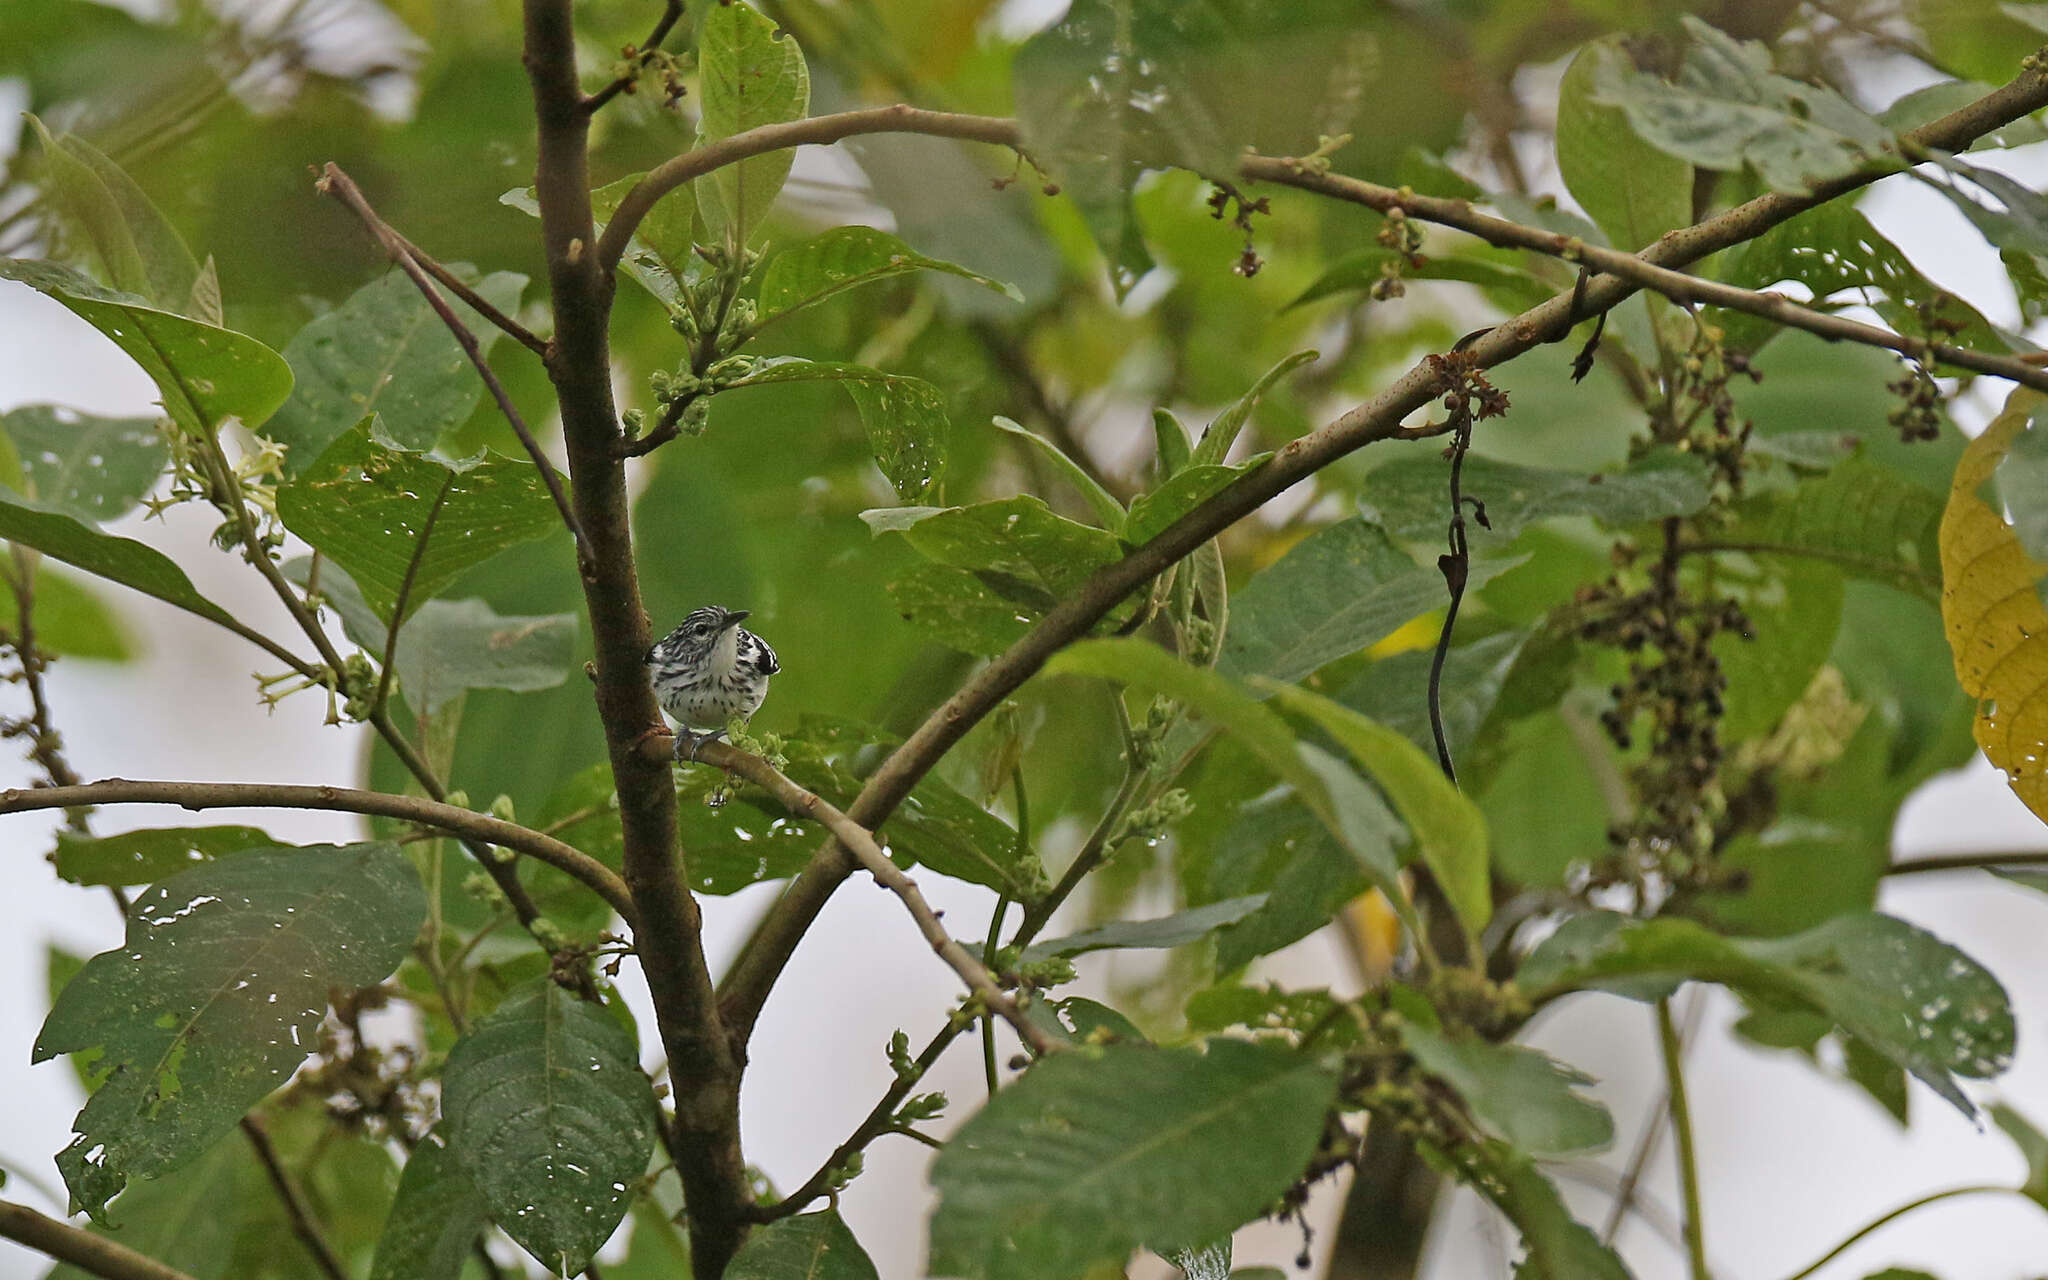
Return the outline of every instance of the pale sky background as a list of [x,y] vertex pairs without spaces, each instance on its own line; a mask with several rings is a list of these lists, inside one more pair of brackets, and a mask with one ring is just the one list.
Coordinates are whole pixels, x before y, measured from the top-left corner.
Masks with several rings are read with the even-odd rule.
[[[1915,1083],[1913,1128],[1903,1132],[1857,1091],[1822,1078],[1794,1057],[1745,1048],[1726,1033],[1734,1005],[1710,995],[1687,1073],[1700,1137],[1709,1251],[1722,1277],[1786,1277],[1883,1209],[1945,1186],[2020,1178],[2023,1165],[2001,1134],[1974,1126]],[[238,639],[164,605],[108,588],[147,656],[128,667],[62,660],[50,671],[49,691],[72,764],[82,776],[354,784],[364,732],[322,727],[323,699],[304,694],[267,715],[247,674],[274,664]],[[749,1156],[785,1188],[802,1181],[888,1084],[882,1045],[898,1025],[921,1044],[957,993],[955,977],[930,954],[897,904],[860,878],[845,887],[805,943],[757,1030],[743,1118]],[[91,953],[118,943],[120,926],[104,894],[58,883],[42,858],[56,824],[51,814],[6,818],[0,882],[0,1075],[0,1162],[9,1172],[7,1195],[62,1213],[52,1154],[64,1145],[81,1098],[67,1063],[28,1064],[29,1047],[41,1020],[45,943]],[[2009,982],[2020,1026],[2018,1059],[2005,1078],[1970,1090],[1980,1100],[2004,1099],[2048,1125],[2048,983],[2041,978],[2048,900],[1977,872],[1887,882],[1881,907],[1957,943]],[[23,287],[0,281],[0,409],[47,401],[105,414],[150,413],[155,389],[112,345],[61,308]],[[1948,1280],[2029,1280],[2048,1261],[2048,1214],[2013,1197],[1976,1197],[1942,1205],[1889,1226],[1820,1273],[1822,1280],[1854,1280],[1889,1266],[1921,1266]],[[1648,1007],[1588,995],[1544,1018],[1530,1039],[1599,1077],[1594,1093],[1615,1112],[1619,1139],[1601,1164],[1618,1169],[1662,1086]],[[1994,323],[2017,326],[2017,308],[1992,251],[1939,197],[1896,179],[1872,191],[1861,207],[1937,281],[1973,301]],[[1930,783],[1906,808],[1894,838],[1896,856],[2048,846],[2041,827],[1983,762]],[[882,1139],[841,1206],[888,1280],[919,1275],[929,1151],[902,1139]],[[242,563],[205,547],[211,520],[187,507],[163,524],[127,521],[115,531],[152,542],[183,564],[203,593],[279,635],[289,632],[279,607]],[[1476,1198],[1463,1193],[1439,1221],[1427,1274],[1438,1279],[1507,1277],[1514,1236]],[[101,811],[97,828],[248,821],[289,842],[346,841],[361,833],[348,816],[280,811],[206,813],[126,807]],[[1349,965],[1320,936],[1269,959],[1261,975],[1302,985],[1348,985]],[[721,968],[773,888],[704,901],[709,951]],[[1682,1276],[1682,1256],[1655,1232],[1631,1224],[1619,1244],[1642,1280]],[[981,1097],[979,1056],[964,1039],[927,1084],[951,1093],[954,1123]],[[1301,1244],[1296,1228],[1262,1225],[1240,1232],[1238,1264],[1288,1266]],[[928,875],[921,882],[934,905],[962,919],[986,918],[988,893]],[[1094,989],[1144,973],[1147,959],[1092,957],[1084,969]],[[1987,160],[2038,185],[2048,178],[2048,152],[2039,147]],[[25,1280],[47,1269],[39,1256],[0,1242],[0,1280]],[[1668,1143],[1648,1182],[1649,1198],[1669,1208],[1678,1202]],[[1574,1209],[1597,1226],[1608,1197],[1572,1185]],[[1957,411],[1972,431],[1981,426],[1990,397],[1980,392]],[[1342,1187],[1326,1182],[1310,1215],[1327,1223]],[[26,785],[28,766],[3,759],[0,786]],[[21,692],[3,687],[0,708],[12,715]]]

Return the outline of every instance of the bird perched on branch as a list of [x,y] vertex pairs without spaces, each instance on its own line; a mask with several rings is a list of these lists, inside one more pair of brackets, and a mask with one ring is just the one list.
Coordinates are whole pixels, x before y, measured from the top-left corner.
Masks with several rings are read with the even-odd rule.
[[764,641],[739,625],[749,616],[748,611],[709,606],[697,609],[647,653],[645,660],[652,670],[653,686],[661,706],[683,726],[676,740],[675,756],[682,760],[687,739],[692,761],[703,745],[722,736],[729,719],[750,717],[765,699],[769,678],[781,668],[774,652]]

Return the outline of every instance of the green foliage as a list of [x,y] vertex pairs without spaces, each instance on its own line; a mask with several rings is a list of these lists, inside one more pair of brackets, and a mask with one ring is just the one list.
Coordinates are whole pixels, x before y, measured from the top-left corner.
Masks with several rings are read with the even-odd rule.
[[107,1202],[135,1176],[159,1177],[191,1161],[290,1074],[308,1054],[331,987],[355,988],[381,981],[397,966],[425,916],[425,900],[416,874],[396,848],[385,843],[332,849],[259,849],[171,876],[136,899],[123,947],[95,956],[65,988],[36,1040],[34,1060],[97,1050],[99,1085],[73,1125],[77,1135],[57,1159],[76,1205],[104,1222]]
[[[734,4],[710,8],[699,31],[701,141],[711,143],[762,126],[804,118],[810,105],[810,75],[801,50],[776,24],[747,6]],[[783,149],[721,169],[698,186],[698,205],[710,229],[743,247],[768,212],[788,175],[792,153]]]
[[52,405],[29,405],[0,414],[0,425],[19,456],[22,472],[21,494],[31,500],[43,502],[84,522],[96,524],[128,513],[142,501],[166,466],[169,450],[151,418],[105,418]]
[[952,1137],[931,1173],[941,1199],[932,1227],[932,1268],[940,1274],[991,1279],[1081,1274],[1095,1263],[1118,1261],[1136,1246],[1194,1248],[1260,1213],[1292,1181],[1315,1147],[1337,1082],[1315,1059],[1278,1046],[1219,1039],[1202,1050],[1114,1046],[1093,1054],[1062,1054],[1041,1063],[997,1096]]
[[[639,1068],[633,1038],[599,1006],[582,1002],[545,978],[507,999],[456,1043],[443,1072],[443,1111],[447,1147],[498,1225],[558,1275],[576,1275],[622,1219],[630,1203],[630,1184],[645,1171],[660,1120],[651,1088]],[[418,1194],[454,1195],[458,1190],[428,1184]]]
[[732,1280],[876,1280],[878,1272],[834,1208],[780,1220],[757,1231],[733,1260],[726,1273]]
[[254,827],[229,825],[195,828],[153,828],[96,838],[70,831],[60,832],[53,857],[59,877],[80,885],[132,885],[152,883],[228,854],[276,844],[266,833]]
[[1257,894],[1204,905],[1151,920],[1116,922],[1060,938],[1034,943],[1022,953],[1024,964],[1046,958],[1071,956],[1102,949],[1147,948],[1173,948],[1198,941],[1222,927],[1239,921],[1265,905],[1268,895]]
[[1444,1082],[1469,1104],[1476,1119],[1488,1133],[1533,1156],[1552,1157],[1605,1148],[1613,1139],[1613,1123],[1605,1108],[1574,1091],[1594,1079],[1531,1048],[1450,1037],[1410,1021],[1401,1030],[1404,1045],[1423,1069]]
[[1618,39],[1610,38],[1584,46],[1568,68],[1559,92],[1556,144],[1559,167],[1567,187],[1615,247],[1631,252],[1641,249],[1666,232],[1691,223],[1692,165],[1659,151],[1629,127],[1627,112],[1595,101],[1601,86],[1619,80],[1626,72],[1627,53]]
[[490,1223],[485,1200],[437,1131],[419,1142],[409,1156],[388,1219],[379,1238],[370,1273],[372,1280],[436,1280],[459,1275],[481,1231]]
[[861,285],[920,270],[941,272],[979,284],[1020,303],[1024,299],[1015,287],[959,265],[917,253],[899,237],[867,227],[845,225],[779,251],[762,270],[757,297],[761,325]]
[[942,392],[924,379],[889,374],[857,364],[790,359],[760,363],[726,385],[726,389],[817,381],[835,382],[846,390],[861,418],[878,465],[904,502],[917,501],[929,495],[939,483],[945,468],[949,424]]
[[133,293],[166,308],[217,324],[220,317],[201,315],[190,307],[200,270],[188,247],[138,185],[109,158],[75,135],[52,137],[42,121],[30,115],[29,122],[40,141],[50,187],[50,198],[67,229],[82,241],[100,269],[99,278],[117,290]]
[[[1483,501],[1490,527],[1471,531],[1476,544],[1506,543],[1537,521],[1570,516],[1591,517],[1609,525],[1625,526],[1665,517],[1697,514],[1709,501],[1709,475],[1700,458],[1660,451],[1618,473],[1583,476],[1573,472],[1522,466],[1480,458],[1466,460],[1461,490]],[[1442,541],[1448,520],[1448,477],[1441,461],[1416,459],[1395,462],[1372,473],[1368,490],[1369,515],[1396,537],[1425,542]]]

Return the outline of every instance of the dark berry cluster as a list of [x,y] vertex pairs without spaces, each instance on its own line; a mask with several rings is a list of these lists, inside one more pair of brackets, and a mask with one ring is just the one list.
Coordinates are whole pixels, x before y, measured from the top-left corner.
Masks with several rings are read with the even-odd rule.
[[1942,394],[1939,387],[1923,366],[1915,362],[1905,362],[1899,378],[1885,385],[1900,401],[1888,416],[1888,422],[1898,431],[1902,442],[1909,443],[1932,441],[1940,437]]

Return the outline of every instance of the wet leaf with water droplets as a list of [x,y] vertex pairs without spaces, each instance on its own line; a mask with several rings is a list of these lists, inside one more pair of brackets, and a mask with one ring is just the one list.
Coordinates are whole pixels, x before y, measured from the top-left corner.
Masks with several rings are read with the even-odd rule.
[[372,1263],[370,1280],[443,1280],[460,1275],[480,1231],[488,1225],[488,1210],[481,1195],[436,1130],[418,1144],[409,1157]]
[[80,885],[131,885],[152,883],[230,853],[262,847],[276,847],[276,842],[262,830],[247,826],[225,825],[208,827],[144,829],[96,838],[69,831],[59,832],[54,860],[58,876]]
[[498,1225],[545,1265],[564,1275],[576,1275],[615,1229],[632,1201],[631,1186],[645,1173],[660,1121],[657,1106],[631,1036],[600,1006],[581,1001],[544,977],[502,1003],[452,1048],[443,1075],[443,1127],[449,1147],[474,1183]]
[[728,384],[726,390],[798,382],[825,381],[840,383],[853,400],[878,466],[903,501],[917,502],[933,491],[944,473],[949,425],[944,394],[930,382],[844,362],[779,359],[762,363],[744,377]]
[[51,405],[26,405],[0,415],[0,424],[22,461],[24,495],[94,525],[127,514],[152,489],[167,463],[170,451],[153,418],[108,418]]
[[107,1201],[134,1175],[156,1176],[191,1160],[293,1071],[314,1047],[330,987],[355,988],[378,983],[396,968],[425,918],[426,902],[417,874],[394,844],[374,843],[331,848],[257,850],[172,876],[135,899],[123,946],[93,957],[60,995],[35,1044],[34,1061],[99,1049],[100,1084],[73,1124],[77,1137],[56,1157],[77,1207],[103,1218]]

